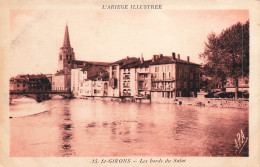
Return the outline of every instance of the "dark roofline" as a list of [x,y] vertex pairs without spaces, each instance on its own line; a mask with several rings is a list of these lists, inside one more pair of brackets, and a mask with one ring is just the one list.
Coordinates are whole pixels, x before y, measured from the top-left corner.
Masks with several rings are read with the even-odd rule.
[[124,58],[114,62],[113,62],[108,65],[118,65],[127,61],[132,61],[130,62],[131,64],[133,60],[134,61],[140,60],[136,57],[126,57],[128,58]]
[[[156,65],[171,64],[184,64],[197,66],[201,66],[201,65],[191,62],[186,61],[181,59],[172,59],[172,57],[170,56],[163,56],[163,57],[156,59],[153,63],[152,59],[147,60],[142,63],[140,62],[142,61],[135,62],[131,62],[133,63],[127,64],[122,66],[121,69],[136,68],[141,68],[145,67],[146,68],[152,65]],[[167,59],[169,60],[166,60]]]
[[79,62],[91,64],[103,66],[107,66],[111,63],[107,62],[103,62],[89,61],[75,60],[75,62]]
[[151,60],[147,60],[142,63],[141,63],[140,59],[139,61],[136,61],[129,64],[127,64],[121,67],[121,69],[136,68],[145,68],[149,67]]
[[[174,64],[180,64],[178,63],[182,64],[186,64],[200,66],[202,65],[194,63],[193,62],[187,61],[180,59],[173,59],[172,56],[164,56],[161,58],[159,58],[155,60],[156,61],[150,63],[150,65],[157,65],[168,64],[172,64],[176,63]],[[166,58],[171,60],[168,62],[158,62],[159,60],[163,60],[163,58]]]

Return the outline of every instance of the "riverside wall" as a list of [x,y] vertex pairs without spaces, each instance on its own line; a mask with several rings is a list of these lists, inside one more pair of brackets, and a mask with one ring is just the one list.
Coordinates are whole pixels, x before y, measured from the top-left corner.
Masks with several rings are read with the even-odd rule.
[[234,108],[238,108],[247,109],[249,108],[249,100],[247,99],[240,99],[222,98],[202,98],[184,97],[178,97],[175,103],[185,105],[199,106],[214,107]]
[[[207,98],[187,97],[176,97],[175,101],[173,98],[171,101],[162,101],[156,102],[154,103],[162,103],[173,104],[184,105],[197,106],[214,107],[233,108],[249,109],[249,100],[247,99],[241,99],[221,98]],[[120,102],[128,102],[147,103],[153,102],[155,101],[153,101],[149,99],[136,99],[133,97],[95,97],[91,96],[93,97],[86,97],[83,99],[101,100],[105,101]]]

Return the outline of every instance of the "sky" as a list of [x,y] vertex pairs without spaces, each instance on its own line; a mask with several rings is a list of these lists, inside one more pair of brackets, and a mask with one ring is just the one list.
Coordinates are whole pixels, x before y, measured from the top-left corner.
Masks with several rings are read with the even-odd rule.
[[185,60],[190,56],[190,61],[197,63],[203,63],[198,54],[203,52],[208,35],[214,31],[217,35],[224,29],[238,22],[245,23],[249,18],[249,14],[247,10],[140,10],[101,10],[93,9],[89,10],[10,10],[10,29],[9,33],[10,39],[10,53],[5,59],[11,63],[9,75],[14,76],[20,74],[47,74],[56,72],[58,65],[58,56],[59,50],[63,43],[66,22],[68,25],[71,45],[74,49],[76,60],[112,62],[127,57],[139,57],[143,54],[145,60],[152,58],[152,55],[157,54],[169,55],[173,52],[180,54],[181,58]]

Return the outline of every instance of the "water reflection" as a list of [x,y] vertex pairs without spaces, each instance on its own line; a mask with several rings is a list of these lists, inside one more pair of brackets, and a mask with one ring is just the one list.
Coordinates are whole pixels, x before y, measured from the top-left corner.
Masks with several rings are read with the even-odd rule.
[[66,103],[64,104],[63,111],[63,120],[61,124],[60,123],[61,134],[61,138],[62,138],[60,146],[61,148],[61,152],[60,150],[61,156],[71,156],[75,155],[75,152],[73,148],[72,147],[71,141],[73,138],[74,128],[73,130],[73,125],[71,117],[71,113],[69,105],[69,101],[65,101]]

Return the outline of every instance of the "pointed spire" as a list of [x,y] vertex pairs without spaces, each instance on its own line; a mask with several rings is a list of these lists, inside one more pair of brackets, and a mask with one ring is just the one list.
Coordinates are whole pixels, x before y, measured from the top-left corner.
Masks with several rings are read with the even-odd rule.
[[66,24],[65,32],[64,36],[64,40],[63,47],[65,47],[70,48],[71,46],[70,47],[70,42],[68,28],[67,22]]

